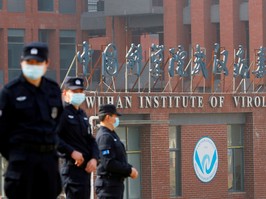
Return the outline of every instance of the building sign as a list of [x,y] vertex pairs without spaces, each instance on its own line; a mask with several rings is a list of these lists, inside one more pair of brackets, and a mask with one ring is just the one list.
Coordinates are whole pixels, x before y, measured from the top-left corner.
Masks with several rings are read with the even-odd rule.
[[218,154],[216,146],[214,142],[208,137],[202,137],[198,142],[194,150],[193,161],[194,170],[197,176],[201,181],[206,183],[211,181],[214,177],[216,174],[218,166]]
[[230,104],[237,108],[266,108],[266,97],[261,95],[236,95],[227,97],[222,95],[160,95],[143,95],[135,94],[123,96],[113,96],[108,94],[101,96],[99,94],[96,96],[87,96],[86,99],[87,107],[92,108],[97,107],[102,104],[115,104],[117,108],[125,109],[136,108],[142,109],[159,108],[178,108],[176,109],[187,108],[200,109],[208,107],[213,108],[221,108],[225,107]]
[[[94,51],[87,42],[83,42],[83,52],[78,51],[76,56],[78,61],[82,66],[83,76],[86,80],[97,83],[103,92],[103,86],[107,87],[107,91],[111,90],[115,92],[118,90],[124,90],[128,93],[128,90],[141,92],[148,88],[148,93],[161,89],[170,91],[187,92],[201,91],[205,92],[206,89],[211,89],[211,91],[224,92],[228,89],[231,83],[234,92],[242,92],[246,93],[250,91],[258,93],[261,89],[265,89],[265,85],[254,80],[259,78],[263,81],[266,71],[265,63],[266,57],[266,48],[262,46],[255,55],[257,61],[253,64],[249,64],[247,60],[244,46],[240,44],[238,49],[234,51],[234,58],[233,71],[227,67],[229,52],[224,47],[220,47],[219,43],[215,43],[212,52],[212,56],[211,60],[207,60],[206,53],[206,48],[202,47],[198,44],[187,52],[182,45],[168,49],[169,53],[167,54],[164,45],[157,45],[152,43],[149,49],[149,57],[146,57],[146,51],[143,52],[141,44],[136,44],[132,43],[123,60],[120,57],[118,60],[118,52],[115,43],[109,43],[99,58],[101,58],[101,65],[98,61],[93,65],[89,66],[90,62],[92,65],[92,56]],[[222,75],[231,77],[229,73],[233,73],[233,81],[230,83],[221,76]],[[92,80],[94,72],[98,70],[97,67],[101,67],[100,72],[100,76]],[[165,68],[168,64],[168,78]],[[161,82],[161,86],[156,83]],[[252,74],[253,78],[249,79]],[[211,74],[209,70],[213,70]],[[168,82],[164,84],[166,79]]]

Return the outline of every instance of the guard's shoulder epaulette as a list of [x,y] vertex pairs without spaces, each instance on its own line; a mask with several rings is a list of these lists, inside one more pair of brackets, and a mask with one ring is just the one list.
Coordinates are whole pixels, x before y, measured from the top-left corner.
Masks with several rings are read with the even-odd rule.
[[45,78],[48,83],[50,83],[55,86],[59,87],[59,84],[54,80],[50,78],[46,77]]
[[18,78],[16,78],[12,80],[5,85],[5,88],[9,88],[8,89],[13,87],[14,86],[18,85],[20,83],[20,79]]

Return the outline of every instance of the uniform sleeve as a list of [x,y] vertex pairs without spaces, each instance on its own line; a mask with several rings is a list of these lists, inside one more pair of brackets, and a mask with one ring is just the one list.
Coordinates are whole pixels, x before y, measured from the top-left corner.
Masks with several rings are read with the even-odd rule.
[[99,160],[100,156],[99,155],[99,151],[98,146],[94,137],[90,132],[89,136],[90,134],[90,145],[92,153],[92,158],[97,159],[95,160]]
[[57,148],[59,152],[60,152],[62,156],[63,155],[71,156],[71,154],[74,150],[75,149],[68,144],[62,139],[63,135],[63,134],[65,130],[64,125],[65,127],[65,112],[63,112],[60,119],[59,123],[56,129],[56,132],[58,136],[58,146]]
[[114,140],[111,136],[107,134],[103,134],[97,141],[100,153],[100,155],[101,163],[106,170],[112,173],[114,173],[122,176],[127,177],[130,175],[132,166],[126,162],[122,162],[117,160],[116,155],[114,151]]
[[0,96],[0,152],[4,158],[8,160],[8,156],[9,150],[8,146],[9,141],[9,137],[11,125],[10,115],[12,111],[10,108],[11,107],[9,104],[10,100],[9,99],[7,90],[5,88],[1,91]]

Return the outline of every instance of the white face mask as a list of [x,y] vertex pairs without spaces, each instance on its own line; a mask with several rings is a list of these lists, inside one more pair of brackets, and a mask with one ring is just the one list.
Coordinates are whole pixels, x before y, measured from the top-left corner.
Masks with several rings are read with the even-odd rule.
[[114,125],[113,123],[115,129],[116,128],[119,126],[120,121],[118,117],[114,118],[116,119]]
[[22,66],[22,72],[24,75],[25,76],[30,79],[34,80],[38,79],[43,76],[45,67],[45,65],[33,65],[25,63],[23,63]]
[[72,93],[70,99],[70,103],[76,106],[78,106],[84,102],[85,98],[85,93]]

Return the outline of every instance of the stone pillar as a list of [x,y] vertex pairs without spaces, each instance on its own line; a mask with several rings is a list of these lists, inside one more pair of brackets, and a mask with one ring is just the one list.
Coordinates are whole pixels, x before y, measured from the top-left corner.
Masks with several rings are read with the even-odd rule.
[[[250,114],[248,114],[247,120],[247,124],[249,128],[250,132],[247,132],[247,134],[251,133],[253,136],[253,140],[252,138],[253,144],[253,153],[251,157],[244,159],[248,161],[249,160],[253,160],[253,165],[249,164],[248,173],[248,178],[249,176],[253,177],[253,184],[252,182],[249,184],[254,186],[248,186],[247,184],[247,189],[254,189],[254,193],[253,197],[256,198],[264,198],[266,194],[265,184],[266,166],[266,165],[262,163],[265,162],[266,154],[266,148],[264,147],[266,143],[266,137],[265,133],[266,123],[265,112],[258,109],[257,110],[253,112],[252,116],[254,117],[250,118]],[[248,141],[246,142],[250,142],[252,141]]]
[[[169,126],[167,121],[169,120],[169,116],[167,112],[159,111],[159,110],[151,113],[150,118],[153,121],[158,121],[152,124],[150,129],[151,137],[150,136],[151,142],[151,160],[150,158],[151,164],[151,180],[152,186],[151,184],[152,189],[150,198],[154,199],[158,199],[169,198],[170,191],[170,187],[169,154]],[[160,187],[160,189],[157,188]]]
[[235,49],[237,50],[239,45],[242,44],[246,49],[245,34],[245,26],[244,22],[241,22],[239,17],[240,13],[240,3],[243,1],[237,0],[229,0],[225,1],[220,1],[220,44],[221,42],[220,46],[225,48],[228,52],[228,56],[227,67],[229,71],[229,75],[227,76],[223,76],[222,74],[221,84],[222,90],[225,92],[231,92],[233,89],[233,71],[234,57],[234,53]]
[[205,60],[207,71],[208,69],[208,78],[204,79],[201,71],[199,76],[195,75],[193,79],[193,87],[211,87],[211,65],[212,57],[213,45],[216,41],[215,39],[216,33],[216,29],[215,24],[212,24],[210,19],[211,15],[211,0],[207,0],[203,1],[191,1],[191,24],[192,40],[191,45],[192,43],[192,48],[195,49],[196,44],[199,44],[201,47],[206,49],[206,60]]
[[125,60],[125,58],[127,46],[129,46],[132,40],[131,37],[131,32],[127,24],[127,19],[124,17],[107,17],[106,20],[106,35],[109,41],[114,43],[117,49],[118,57],[118,61],[121,65]]
[[[257,69],[256,62],[257,55],[256,57],[256,55],[261,45],[265,48],[266,48],[266,13],[265,15],[266,1],[264,0],[256,0],[256,4],[254,1],[249,1],[249,33],[250,49],[249,54],[250,52],[250,63],[253,63],[251,69],[250,67],[251,72]],[[265,75],[264,78],[255,78],[255,74],[251,74],[251,80],[254,84],[254,88],[256,89],[259,85],[265,84],[266,80]],[[266,54],[266,50],[264,51]]]
[[[164,52],[165,60],[164,58],[165,62],[168,60],[167,66],[169,65],[169,60],[170,56],[169,49],[172,48],[177,48],[178,45],[182,45],[187,52],[188,54],[190,41],[188,26],[191,26],[189,25],[184,25],[183,22],[183,9],[185,5],[186,1],[185,0],[175,1],[171,0],[167,0],[165,1],[164,2],[164,38],[165,54]],[[182,90],[181,85],[182,87],[180,76],[176,76],[171,79],[171,83],[172,89],[176,89],[173,91],[178,91]],[[168,72],[169,71],[165,70],[165,77],[166,81],[169,81],[169,77]],[[186,60],[185,61],[185,65],[188,61],[189,57],[188,55]],[[179,85],[178,89],[175,85]],[[164,67],[166,69],[169,67]]]

